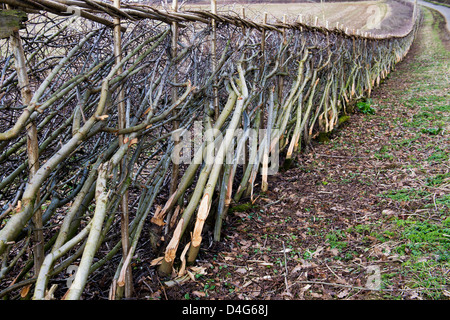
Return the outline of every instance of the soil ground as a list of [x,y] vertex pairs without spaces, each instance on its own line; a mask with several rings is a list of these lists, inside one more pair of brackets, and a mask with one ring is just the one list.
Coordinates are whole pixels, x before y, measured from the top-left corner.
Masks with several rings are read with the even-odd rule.
[[186,276],[176,282],[158,278],[155,267],[148,267],[148,260],[135,265],[135,276],[140,277],[136,293],[143,299],[168,300],[251,300],[352,299],[356,300],[377,299],[448,299],[450,294],[450,187],[449,142],[450,138],[449,69],[450,55],[448,37],[438,36],[445,32],[445,24],[437,13],[424,8],[424,21],[409,54],[372,94],[371,98],[360,105],[366,113],[358,111],[325,142],[315,142],[298,156],[296,163],[288,170],[269,177],[270,191],[259,195],[254,203],[242,203],[234,206],[227,216],[223,230],[223,240],[217,244],[205,237],[196,265],[188,269],[193,279]]

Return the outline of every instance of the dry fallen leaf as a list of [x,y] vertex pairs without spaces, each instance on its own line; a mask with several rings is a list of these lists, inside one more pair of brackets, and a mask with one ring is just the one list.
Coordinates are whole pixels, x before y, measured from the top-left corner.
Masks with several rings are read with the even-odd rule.
[[316,298],[322,298],[323,296],[324,295],[314,292],[310,292],[311,296],[315,297]]
[[392,216],[396,214],[395,211],[388,209],[386,209],[382,211],[382,213],[383,215]]
[[347,288],[343,290],[338,294],[337,293],[337,297],[343,299],[341,298],[345,298],[349,293],[349,289]]
[[331,248],[333,249],[329,249],[327,250],[333,254],[333,256],[338,256],[339,254],[339,250],[336,248]]
[[206,295],[206,293],[205,292],[197,291],[193,291],[192,294],[198,297],[205,297]]
[[159,300],[161,297],[161,291],[159,290],[151,294],[150,295],[148,298],[151,299]]
[[32,285],[31,283],[30,285],[23,287],[21,291],[20,290],[20,295],[23,299],[24,298],[27,296]]
[[239,268],[235,270],[238,274],[239,273],[243,274],[247,273],[247,269],[242,267],[243,268]]

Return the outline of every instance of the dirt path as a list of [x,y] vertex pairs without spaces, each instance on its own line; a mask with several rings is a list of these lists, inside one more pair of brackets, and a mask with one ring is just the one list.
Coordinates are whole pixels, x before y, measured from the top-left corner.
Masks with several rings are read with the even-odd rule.
[[[142,289],[143,295],[157,299],[409,299],[447,299],[450,295],[450,192],[449,139],[450,135],[449,76],[450,52],[444,48],[438,34],[438,24],[429,10],[425,9],[425,19],[416,41],[407,57],[380,87],[376,89],[369,104],[375,114],[357,113],[326,142],[313,144],[311,150],[302,154],[293,168],[270,178],[270,192],[261,195],[253,205],[242,204],[229,213],[224,228],[224,240],[218,245],[205,239],[197,266],[204,274],[191,281],[170,287],[153,288],[151,293]],[[152,282],[159,280],[154,272]]]
[[419,0],[418,2],[420,5],[428,7],[434,9],[438,11],[445,17],[446,21],[446,27],[449,32],[450,32],[450,8],[445,6],[439,5],[434,4],[426,1]]

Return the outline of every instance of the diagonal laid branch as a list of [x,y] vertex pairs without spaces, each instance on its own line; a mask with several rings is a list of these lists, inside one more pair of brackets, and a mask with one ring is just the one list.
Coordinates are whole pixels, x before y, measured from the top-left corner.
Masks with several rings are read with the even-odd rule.
[[65,296],[65,300],[78,300],[81,296],[87,280],[94,256],[99,246],[99,241],[104,220],[106,216],[108,193],[106,190],[107,177],[109,162],[100,165],[96,187],[96,209],[91,223],[92,223],[87,242],[78,269],[73,282]]

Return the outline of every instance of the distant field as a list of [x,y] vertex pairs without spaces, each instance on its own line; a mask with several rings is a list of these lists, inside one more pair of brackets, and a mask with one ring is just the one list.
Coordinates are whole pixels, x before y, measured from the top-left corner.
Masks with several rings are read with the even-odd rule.
[[[376,1],[344,2],[308,3],[260,3],[241,5],[243,4],[236,4],[218,5],[218,13],[228,13],[241,14],[242,8],[245,8],[246,16],[256,21],[261,21],[264,12],[267,12],[269,21],[280,21],[286,13],[288,22],[298,21],[301,14],[302,21],[310,24],[314,24],[317,16],[317,25],[326,26],[328,21],[329,28],[334,27],[338,24],[341,28],[356,29],[363,31],[368,31],[379,34],[394,33],[400,32],[409,26],[409,20],[412,14],[412,8],[397,1],[385,0],[380,0]],[[185,5],[182,10],[209,10],[210,5]]]

